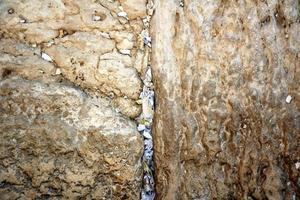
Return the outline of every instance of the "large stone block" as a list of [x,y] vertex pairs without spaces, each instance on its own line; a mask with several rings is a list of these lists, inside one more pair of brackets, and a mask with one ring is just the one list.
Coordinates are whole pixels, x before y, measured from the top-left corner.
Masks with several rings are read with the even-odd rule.
[[[46,53],[65,79],[79,86],[83,89],[92,93],[99,92],[112,98],[124,98],[129,103],[121,105],[117,103],[115,107],[129,117],[134,118],[140,114],[140,106],[135,103],[142,89],[142,82],[140,77],[144,72],[148,64],[148,50],[144,47],[144,43],[141,34],[142,30],[146,28],[143,19],[146,15],[146,3],[144,0],[119,2],[115,1],[106,1],[100,0],[96,1],[90,0],[63,1],[59,0],[54,2],[46,0],[36,2],[29,0],[24,1],[16,0],[5,0],[0,2],[0,37],[6,39],[1,43],[5,45],[1,52],[7,54],[1,60],[3,64],[9,60],[13,60],[12,52],[6,52],[9,47],[6,40],[10,40],[14,47],[14,42],[18,44],[15,51],[19,51],[18,46],[32,46],[31,51],[36,56]],[[25,64],[31,63],[35,65],[34,59],[20,53],[16,59],[25,61]],[[130,110],[129,105],[134,105],[134,109]],[[28,74],[28,70],[23,70],[23,72]]]
[[[0,199],[139,199],[142,183],[142,171],[141,158],[143,154],[143,141],[137,130],[134,119],[141,114],[141,106],[136,102],[142,89],[141,78],[148,64],[149,50],[145,47],[141,33],[146,27],[142,18],[146,9],[145,1],[126,1],[123,8],[120,1],[94,0],[55,1],[45,0],[38,1],[30,0],[2,0],[0,4]],[[132,2],[139,2],[135,6]]]
[[299,1],[261,1],[187,0],[183,1],[167,0],[155,0],[156,8],[151,27],[153,42],[152,63],[156,93],[156,109],[154,131],[154,138],[157,187],[158,199],[300,199],[299,191],[300,141],[300,42],[299,38],[300,28]]
[[105,99],[91,98],[76,88],[56,83],[47,84],[37,81],[30,81],[16,77],[0,81],[0,83],[0,190],[1,199],[20,199],[52,198],[75,199],[83,198],[90,199],[139,199],[142,171],[140,159],[143,151],[143,144],[142,139],[136,129],[136,124],[128,120],[113,110]]

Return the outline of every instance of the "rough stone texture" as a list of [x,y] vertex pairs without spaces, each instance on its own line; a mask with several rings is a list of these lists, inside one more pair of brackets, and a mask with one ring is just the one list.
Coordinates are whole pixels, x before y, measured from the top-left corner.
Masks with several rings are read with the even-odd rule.
[[[148,55],[148,50],[144,48],[143,41],[140,34],[144,27],[142,19],[146,16],[146,0],[107,1],[105,0],[89,1],[82,0],[70,1],[59,0],[54,2],[46,0],[36,2],[29,0],[24,1],[16,0],[5,0],[0,2],[0,33],[2,38],[9,39],[13,39],[34,46],[34,50],[38,49],[50,56],[56,67],[60,69],[64,78],[89,91],[95,92],[100,91],[103,95],[107,95],[111,97],[124,97],[132,100],[131,105],[137,100],[142,89],[142,83],[140,76],[147,67]],[[123,9],[128,15],[129,21],[124,17],[118,15]],[[130,117],[134,118],[139,115],[139,109],[135,109],[135,113],[131,113]]]
[[0,193],[1,199],[30,199],[54,197],[68,199],[84,198],[91,199],[124,199],[128,198],[135,199],[139,197],[142,170],[140,160],[143,149],[142,140],[137,132],[135,123],[127,120],[112,109],[107,101],[99,99],[92,99],[79,90],[72,87],[54,83],[49,85],[36,81],[29,81],[15,77],[1,81],[0,86],[0,103],[1,113],[0,117],[1,125],[0,150],[1,154],[0,159]]
[[133,19],[137,17],[146,17],[146,8],[145,6],[147,2],[147,0],[120,0],[121,4],[126,12],[128,13],[129,18],[133,18]]
[[[133,120],[141,113],[141,106],[136,103],[142,88],[141,78],[148,64],[149,49],[145,48],[141,34],[144,27],[143,19],[146,15],[146,0],[113,1],[101,0],[58,0],[54,1],[46,0],[39,1],[27,0],[0,0],[0,199],[138,199],[142,182],[142,171],[141,158],[143,150],[143,142]],[[118,13],[126,11],[128,18]]]
[[[299,1],[293,0],[280,1],[274,0],[240,0],[236,1],[226,0],[188,0],[182,1],[183,8],[178,0],[155,0],[156,8],[152,23],[152,65],[155,82],[156,110],[154,130],[157,199],[300,199],[300,181],[299,164],[300,158],[300,58],[300,23]],[[289,94],[293,100],[287,104],[286,99]]]
[[0,77],[1,79],[5,78],[9,76],[20,75],[27,79],[34,80],[42,80],[45,82],[51,82],[56,81],[60,78],[58,76],[54,76],[56,71],[56,69],[54,65],[44,60],[40,57],[41,53],[41,48],[33,48],[27,45],[17,41],[10,39],[0,39]]

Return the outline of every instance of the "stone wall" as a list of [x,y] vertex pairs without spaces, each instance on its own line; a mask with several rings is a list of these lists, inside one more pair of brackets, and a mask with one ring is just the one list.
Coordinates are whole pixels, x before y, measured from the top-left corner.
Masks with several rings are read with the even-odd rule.
[[[155,173],[156,199],[300,199],[300,86],[300,2],[295,0],[155,0],[155,11],[151,21],[152,55],[150,50],[151,40],[148,31],[152,11],[147,0],[44,0],[40,1],[26,0],[1,0],[0,5],[0,199],[139,199],[141,192],[150,191],[151,197],[153,184],[152,175],[152,149],[144,157],[142,167],[143,141],[137,130],[136,121],[146,121],[138,117],[143,109],[152,115],[152,111],[142,107],[140,96],[144,82],[153,95],[151,80],[146,84],[150,53],[156,100],[156,107],[154,123]],[[151,139],[149,123],[143,134]]]
[[136,103],[143,86],[141,79],[147,67],[149,49],[145,46],[141,33],[147,29],[148,17],[146,10],[146,0],[122,0],[118,1],[96,0],[62,0],[52,1],[48,0],[38,1],[2,0],[0,4],[0,145],[0,199],[43,199],[47,198],[78,199],[139,199],[142,180],[142,169],[141,158],[143,151],[142,139],[136,128],[134,120],[141,112],[141,105]]
[[300,59],[300,9],[299,1],[293,0],[280,1],[274,0],[211,0],[155,0],[156,9],[152,22],[152,65],[156,96],[156,104],[154,136],[157,199],[300,199],[300,179],[299,175],[300,159]]

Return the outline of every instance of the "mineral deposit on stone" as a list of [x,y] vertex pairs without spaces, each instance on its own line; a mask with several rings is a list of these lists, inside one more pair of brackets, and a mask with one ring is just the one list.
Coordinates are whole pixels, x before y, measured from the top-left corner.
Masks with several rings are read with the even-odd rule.
[[154,145],[155,151],[157,199],[277,199],[300,199],[300,174],[296,164],[300,161],[300,25],[299,0],[280,0],[186,0],[182,3],[177,0],[155,0],[156,11],[152,19],[152,66],[155,85],[156,107],[154,127]]

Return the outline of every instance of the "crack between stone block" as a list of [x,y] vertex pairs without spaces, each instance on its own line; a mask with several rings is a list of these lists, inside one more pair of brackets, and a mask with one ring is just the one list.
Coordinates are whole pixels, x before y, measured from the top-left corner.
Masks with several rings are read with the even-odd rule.
[[[136,120],[138,123],[138,130],[142,135],[144,139],[144,150],[142,160],[143,173],[142,182],[141,194],[140,199],[143,200],[153,200],[155,197],[155,190],[154,171],[155,173],[153,158],[153,154],[154,150],[153,147],[152,128],[152,124],[155,106],[154,103],[154,94],[155,96],[154,87],[152,81],[152,75],[151,66],[148,64],[146,71],[143,78],[142,77],[143,83],[143,90],[140,95],[140,99],[142,106],[142,112],[140,116]],[[154,9],[152,0],[147,1],[147,11],[148,15],[143,19],[144,25],[144,29],[141,33],[143,40],[145,48],[149,48],[151,53],[151,37],[149,35],[149,30],[150,26],[149,25],[151,18],[152,12],[150,11]],[[150,53],[148,56],[148,61],[150,58]]]

